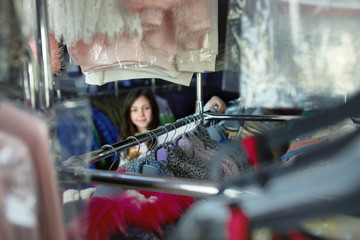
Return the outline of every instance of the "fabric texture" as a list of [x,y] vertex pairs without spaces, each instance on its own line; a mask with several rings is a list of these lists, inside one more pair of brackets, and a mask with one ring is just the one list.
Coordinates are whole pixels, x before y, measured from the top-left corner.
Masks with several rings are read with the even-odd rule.
[[[143,235],[147,237],[152,237],[156,236],[161,237],[163,233],[163,227],[167,224],[174,224],[181,216],[196,200],[191,197],[169,194],[144,191],[127,190],[119,197],[94,197],[89,200],[89,209],[82,215],[73,222],[72,226],[75,226],[69,232],[69,239],[74,239],[74,234],[80,230],[75,227],[81,225],[84,230],[82,239],[107,240],[111,239],[111,236],[118,234],[120,232],[123,236]],[[132,231],[136,227],[137,231]]]
[[[150,1],[158,3],[151,6],[143,1],[124,1],[124,9],[138,17],[141,22],[142,34],[140,38],[138,34],[126,33],[114,36],[110,39],[101,31],[94,33],[89,41],[80,39],[67,47],[75,65],[80,65],[82,71],[86,76],[86,83],[94,85],[101,85],[113,81],[144,78],[157,78],[183,85],[189,86],[193,73],[197,72],[214,71],[217,52],[217,0],[211,0],[211,6],[209,0],[187,1],[174,0],[176,1]],[[93,0],[99,10],[102,6],[97,1]],[[159,6],[159,2],[167,3]],[[78,20],[83,17],[79,15]],[[63,5],[58,7],[67,7]]]
[[172,149],[166,145],[167,153],[167,165],[168,169],[174,173],[174,176],[184,178],[202,180],[208,180],[208,169],[207,165],[203,162],[197,161],[190,157],[179,147],[175,145],[173,149]]
[[122,1],[114,0],[100,1],[102,0],[83,0],[73,1],[49,0],[48,2],[49,30],[55,33],[55,37],[59,42],[62,38],[67,46],[73,46],[79,39],[85,43],[90,43],[93,38],[96,34],[99,34],[112,41],[115,37],[123,35],[124,33],[138,37],[138,38],[142,36],[142,31],[140,19],[138,15],[128,13],[122,4]]
[[[216,150],[210,148],[205,146],[203,142],[193,134],[190,132],[184,134],[177,140],[178,144],[184,151],[188,156],[193,158],[194,160],[202,162],[206,165],[208,165],[212,157],[216,154]],[[222,159],[221,167],[219,173],[221,181],[222,179],[230,177],[239,174],[239,170],[236,164],[229,157],[225,157],[225,159]]]

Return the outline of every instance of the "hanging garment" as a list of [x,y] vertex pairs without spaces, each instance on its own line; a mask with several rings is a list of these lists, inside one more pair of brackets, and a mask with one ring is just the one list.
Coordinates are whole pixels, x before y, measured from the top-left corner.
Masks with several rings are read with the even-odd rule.
[[196,72],[200,73],[207,72],[214,72],[215,68],[216,58],[218,54],[218,0],[210,0],[209,3],[211,26],[208,32],[206,32],[203,48],[191,50],[189,49],[179,49],[176,55],[176,67],[178,71],[185,72]]
[[93,140],[95,140],[95,136],[94,131],[90,125],[89,127],[89,119],[86,118],[92,118],[92,114],[91,107],[89,102],[85,100],[73,100],[73,101],[57,103],[54,107],[56,118],[57,124],[57,128],[56,132],[61,146],[61,150],[62,160],[64,161],[71,157],[71,156],[83,154],[92,150]]
[[186,86],[190,86],[194,71],[190,72],[180,72],[176,70],[174,64],[172,64],[169,70],[165,69],[148,66],[134,67],[127,65],[126,68],[111,68],[104,70],[100,70],[85,72],[85,79],[86,83],[93,85],[102,85],[111,82],[123,80],[140,79],[156,78],[168,81],[173,83],[182,85]]
[[115,128],[120,132],[120,128],[122,120],[122,116],[123,104],[123,100],[119,99],[118,98],[111,95],[107,95],[103,96],[99,95],[101,96],[95,96],[90,99],[91,105],[92,105],[102,112],[107,116],[108,116]]
[[[191,157],[197,161],[203,162],[207,166],[215,154],[216,156],[216,150],[206,147],[200,139],[196,137],[194,133],[189,132],[184,134],[175,141],[183,151],[190,157]],[[229,157],[225,157],[222,161],[221,166],[219,170],[219,179],[224,179],[238,174],[239,170],[235,162]]]
[[[110,195],[105,195],[102,197],[93,197],[89,199],[89,209],[73,220],[71,224],[74,228],[70,229],[69,234],[69,239],[75,239],[71,236],[77,236],[76,233],[83,233],[83,239],[105,240],[112,239],[112,236],[123,236],[127,237],[135,235],[139,235],[139,239],[148,239],[149,235],[153,239],[161,238],[164,233],[163,228],[168,224],[174,225],[178,218],[195,202],[194,198],[185,196],[144,191],[126,190],[120,196]],[[83,226],[82,229],[78,229],[74,226]],[[86,231],[81,231],[83,229]]]
[[[143,33],[142,38],[127,34],[115,37],[112,41],[100,34],[94,35],[90,43],[80,40],[67,48],[75,64],[80,65],[82,71],[86,76],[86,83],[94,85],[101,85],[113,81],[144,78],[157,78],[183,85],[189,86],[192,76],[194,72],[214,71],[217,52],[217,15],[210,14],[210,6],[216,14],[215,4],[209,5],[208,0],[198,1],[170,1],[161,7],[155,5],[150,7],[146,4],[140,4],[125,0],[125,4],[133,14],[138,14],[142,23]],[[181,54],[180,58],[176,59],[177,54]],[[214,29],[209,33],[210,29]]]
[[[128,152],[126,151],[121,152],[120,154],[120,158],[119,167],[124,168],[124,166],[123,165],[128,163],[130,162],[134,162],[135,159],[139,158],[142,154],[146,154],[149,148],[148,147],[146,143],[142,143],[142,144],[135,146],[131,147]],[[134,141],[136,141],[135,138]]]
[[78,41],[82,41],[86,44],[90,43],[96,35],[100,35],[111,41],[115,38],[126,34],[140,39],[142,35],[142,30],[140,20],[138,14],[129,14],[122,5],[122,1],[114,0],[103,1],[99,0],[68,0],[64,1],[60,0],[48,0],[49,30],[55,34],[55,38],[59,41],[63,39],[65,44],[69,47],[74,46]]
[[155,98],[159,108],[159,116],[161,124],[161,125],[165,125],[167,123],[171,123],[175,121],[175,118],[173,113],[169,105],[168,101],[164,98],[163,98],[158,95],[156,95]]
[[[120,171],[147,175],[160,176],[171,177],[175,175],[169,169],[165,161],[158,161],[156,156],[157,150],[151,151],[152,152],[147,152],[147,147],[146,150],[139,157],[135,158],[126,158],[130,160],[126,161],[121,161],[119,168]],[[144,172],[144,167],[146,171],[146,165],[150,165],[151,167],[151,174],[148,172]],[[133,150],[135,154],[136,154],[138,150],[142,150],[137,148],[139,147],[134,145]],[[147,146],[145,145],[147,144],[143,143],[139,146]],[[125,162],[124,164],[122,163]]]

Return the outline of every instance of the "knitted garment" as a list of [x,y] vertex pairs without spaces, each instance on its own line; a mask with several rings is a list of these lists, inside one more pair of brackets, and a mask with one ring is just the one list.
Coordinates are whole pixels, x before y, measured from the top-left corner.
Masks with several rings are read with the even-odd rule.
[[168,169],[172,171],[176,177],[180,177],[185,178],[201,180],[208,180],[208,168],[205,162],[197,161],[190,157],[179,147],[175,145],[173,149],[168,146],[165,146],[167,153],[167,165]]
[[220,143],[212,139],[211,138],[208,132],[204,126],[200,125],[199,125],[192,131],[204,144],[204,145],[213,149],[217,149],[218,148]]
[[[210,148],[205,146],[203,142],[197,137],[193,133],[189,132],[189,133],[184,134],[178,139],[178,143],[182,142],[180,146],[188,156],[198,161],[202,162],[208,166],[211,159],[216,153],[216,150]],[[219,170],[219,177],[221,180],[228,177],[233,176],[239,173],[237,166],[233,160],[229,157],[225,157],[221,162],[221,167]]]
[[157,161],[155,158],[156,151],[151,151],[149,154],[144,157],[140,158],[138,158],[132,161],[127,163],[120,166],[119,169],[123,170],[127,172],[132,172],[140,174],[142,174],[142,170],[144,165],[147,164],[156,167],[157,170],[156,173],[159,176],[163,176],[170,177],[175,175],[168,169],[167,164],[166,162],[161,161]]

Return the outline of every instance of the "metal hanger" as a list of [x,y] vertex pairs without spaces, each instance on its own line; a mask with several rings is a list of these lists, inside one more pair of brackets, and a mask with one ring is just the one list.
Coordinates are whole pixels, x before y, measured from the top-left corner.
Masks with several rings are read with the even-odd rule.
[[134,136],[130,136],[126,139],[134,139],[136,140],[138,144],[138,148],[136,154],[129,160],[132,161],[133,165],[133,169],[135,172],[135,164],[134,162],[137,157],[138,154],[140,149],[140,141]]
[[111,169],[115,163],[116,162],[118,161],[118,154],[113,146],[109,144],[106,144],[101,147],[102,149],[107,148],[111,149],[114,154],[115,154],[115,158],[110,167],[109,168],[110,171]]

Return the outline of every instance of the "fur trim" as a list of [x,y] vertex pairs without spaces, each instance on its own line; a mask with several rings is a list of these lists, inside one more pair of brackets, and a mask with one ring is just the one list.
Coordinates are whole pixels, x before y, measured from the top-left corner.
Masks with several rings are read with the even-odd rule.
[[[60,75],[61,71],[65,64],[64,63],[63,55],[64,53],[64,46],[55,39],[55,35],[52,33],[49,34],[50,54],[51,68],[52,72],[56,75]],[[35,58],[37,58],[36,50],[36,46],[33,38],[29,38],[29,45],[32,52]]]
[[64,56],[64,48],[63,44],[58,42],[55,38],[55,35],[52,33],[51,32],[49,38],[50,46],[51,64],[52,72],[56,75],[60,75],[61,73],[61,71],[65,64],[64,63],[63,54]]
[[[167,223],[174,223],[180,218],[184,211],[188,209],[196,200],[191,197],[169,194],[144,191],[126,190],[121,197],[115,198],[92,197],[89,201],[89,210],[77,219],[80,223],[74,223],[74,226],[84,226],[87,230],[84,239],[93,240],[109,240],[111,235],[120,230],[126,236],[128,227],[138,227],[155,234],[162,235],[162,226]],[[69,232],[75,232],[73,230]]]

